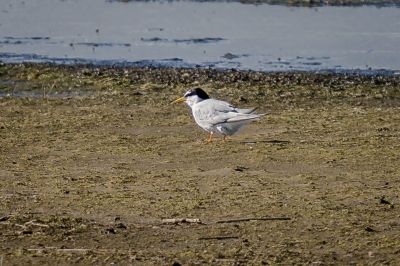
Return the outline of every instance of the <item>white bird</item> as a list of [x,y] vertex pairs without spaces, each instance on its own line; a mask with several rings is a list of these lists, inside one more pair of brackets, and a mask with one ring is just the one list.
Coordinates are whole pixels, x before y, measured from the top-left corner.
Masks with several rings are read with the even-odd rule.
[[236,108],[227,102],[210,98],[206,92],[200,88],[196,88],[186,92],[183,97],[177,99],[172,103],[177,103],[184,102],[191,108],[194,119],[197,124],[206,131],[210,133],[207,142],[211,142],[214,132],[223,135],[223,141],[225,141],[226,137],[234,134],[240,130],[243,126],[253,121],[258,120],[266,114],[254,114],[255,109],[257,108],[245,109]]

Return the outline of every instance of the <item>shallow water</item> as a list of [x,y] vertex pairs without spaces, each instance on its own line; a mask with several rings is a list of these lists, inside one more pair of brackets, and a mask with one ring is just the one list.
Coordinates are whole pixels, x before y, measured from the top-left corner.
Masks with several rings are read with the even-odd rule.
[[46,0],[33,0],[27,1],[3,0],[0,9],[0,60],[6,62],[51,62],[72,64],[77,63],[92,63],[102,65],[122,64],[144,66],[148,65],[161,66],[230,68],[269,71],[292,70],[304,70],[308,71],[329,70],[339,71],[358,70],[369,72],[387,70],[391,73],[397,73],[400,68],[400,9],[395,7],[322,7],[314,8],[260,5],[247,5],[238,3],[218,2],[124,2],[89,0],[82,1],[66,0],[62,1]]

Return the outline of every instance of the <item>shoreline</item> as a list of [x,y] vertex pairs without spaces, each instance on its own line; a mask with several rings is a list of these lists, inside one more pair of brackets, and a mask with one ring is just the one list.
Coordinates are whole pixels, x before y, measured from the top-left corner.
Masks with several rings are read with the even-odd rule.
[[[43,63],[2,64],[0,66],[0,88],[3,96],[14,92],[42,92],[44,87],[48,87],[58,92],[102,91],[106,90],[125,91],[130,90],[139,92],[146,87],[153,87],[162,90],[168,89],[172,91],[181,90],[185,87],[205,86],[215,89],[232,86],[244,92],[247,87],[255,87],[259,89],[273,89],[286,90],[297,96],[304,94],[309,90],[313,90],[316,97],[326,97],[327,90],[333,99],[342,97],[355,98],[362,96],[373,98],[377,95],[382,98],[397,99],[400,95],[400,75],[363,75],[355,73],[309,72],[296,71],[274,72],[241,71],[232,69],[228,70],[222,70],[207,68],[132,67],[83,65],[63,65]],[[358,89],[363,86],[362,94]]]
[[[332,6],[375,6],[379,7],[394,6],[400,6],[400,0],[339,0],[219,0],[219,2],[236,2],[244,4],[252,4],[257,5],[261,4],[278,5],[294,6],[309,7]],[[152,2],[152,0],[108,0],[111,2],[126,2],[124,3],[133,2]],[[207,0],[198,0],[193,2],[207,2]],[[181,0],[171,0],[174,1],[183,1]],[[165,2],[162,0],[158,1],[161,2]]]

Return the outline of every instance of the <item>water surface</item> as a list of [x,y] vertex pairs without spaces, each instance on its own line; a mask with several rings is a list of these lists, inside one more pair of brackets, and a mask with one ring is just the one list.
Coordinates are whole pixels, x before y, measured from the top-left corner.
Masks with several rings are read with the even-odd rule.
[[249,5],[225,2],[128,2],[89,0],[32,0],[28,1],[10,0],[3,0],[0,9],[0,60],[7,62],[34,62],[79,63],[170,66],[227,68],[246,69],[266,71],[297,70],[315,71],[320,70],[333,70],[337,71],[354,70],[378,71],[382,69],[396,71],[400,69],[400,9],[395,7],[375,7],[371,6],[351,7],[322,7],[314,8],[267,5]]

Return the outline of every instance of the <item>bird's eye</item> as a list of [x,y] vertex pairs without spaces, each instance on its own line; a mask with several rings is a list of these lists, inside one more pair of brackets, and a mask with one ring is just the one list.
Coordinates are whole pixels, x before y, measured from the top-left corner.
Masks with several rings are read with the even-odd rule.
[[187,97],[195,95],[194,94],[194,92],[192,91],[188,91],[190,92],[185,93],[184,97]]

